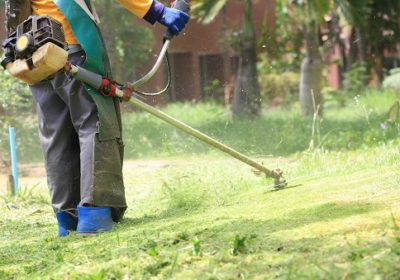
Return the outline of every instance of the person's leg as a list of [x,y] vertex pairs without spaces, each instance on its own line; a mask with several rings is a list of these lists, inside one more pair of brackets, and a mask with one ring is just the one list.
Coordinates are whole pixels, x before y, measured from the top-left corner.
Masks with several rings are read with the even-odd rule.
[[56,93],[52,84],[48,79],[30,87],[37,104],[39,131],[44,157],[51,202],[58,222],[59,236],[64,236],[68,235],[69,231],[77,229],[77,207],[80,201],[80,179],[79,140],[71,121],[68,107]]
[[[80,182],[80,189],[81,199],[79,205],[81,207],[86,206],[85,211],[89,211],[90,206],[110,208],[113,220],[118,222],[122,217],[126,207],[122,175],[122,160],[119,148],[119,140],[115,137],[100,140],[99,131],[101,124],[97,105],[81,82],[70,76],[68,84],[60,84],[55,79],[55,84],[58,94],[69,107],[70,115],[73,125],[79,136],[80,152],[80,171],[81,175]],[[81,65],[84,60],[84,51],[70,55],[69,60],[76,65]],[[101,209],[92,209],[90,213],[94,219],[94,211]]]
[[80,181],[79,140],[71,121],[68,107],[59,97],[55,92],[50,81],[45,80],[36,85],[30,87],[36,101],[37,107],[40,139],[42,146],[45,162],[48,184],[52,206],[55,212],[68,212],[76,217],[76,209],[80,201]]

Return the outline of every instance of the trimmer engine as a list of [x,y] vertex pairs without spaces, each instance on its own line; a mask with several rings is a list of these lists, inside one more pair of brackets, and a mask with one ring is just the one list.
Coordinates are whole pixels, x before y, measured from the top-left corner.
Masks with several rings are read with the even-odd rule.
[[46,43],[51,42],[64,49],[66,45],[64,33],[61,24],[55,20],[47,16],[31,16],[17,27],[17,29],[4,41],[3,46],[5,50],[5,58],[1,63],[4,68],[7,63],[20,59],[27,59],[32,57],[33,53]]
[[5,56],[1,63],[2,67],[8,70],[12,75],[29,84],[34,84],[48,77],[64,67],[67,60],[66,42],[62,26],[59,22],[47,16],[32,16],[17,26],[16,30],[10,34],[3,44],[5,52]]

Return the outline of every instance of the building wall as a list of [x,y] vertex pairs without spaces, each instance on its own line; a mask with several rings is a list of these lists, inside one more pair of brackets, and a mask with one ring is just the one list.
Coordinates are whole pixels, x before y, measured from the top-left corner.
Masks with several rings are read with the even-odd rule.
[[[224,41],[226,30],[225,26],[229,26],[230,30],[240,30],[243,20],[243,7],[240,1],[230,0],[228,4],[212,23],[207,25],[200,24],[195,20],[191,20],[183,34],[173,40],[170,50],[171,62],[173,69],[173,84],[172,89],[167,97],[153,99],[157,103],[162,103],[168,100],[198,100],[204,97],[203,87],[215,79],[220,81],[220,88],[228,83],[231,78],[231,73],[235,68],[235,63],[230,63],[234,60],[235,55],[228,46],[228,42]],[[253,8],[253,18],[257,36],[259,36],[261,29],[263,25],[273,26],[275,22],[275,0],[255,0]],[[143,75],[152,66],[161,47],[162,36],[166,29],[157,24],[153,27],[144,21],[139,19],[135,19],[135,24],[145,25],[153,30],[156,41],[153,48],[154,50],[148,63],[141,68],[139,75]],[[144,89],[149,91],[161,89],[165,83],[166,77],[166,71],[161,71],[154,78]],[[0,38],[2,42],[5,36],[5,32],[4,28],[0,28]],[[0,11],[0,22],[4,22],[4,11]]]
[[[205,85],[209,85],[213,80],[219,79],[218,93],[216,98],[220,99],[223,98],[223,87],[227,86],[232,79],[231,76],[235,69],[235,53],[231,51],[229,44],[225,39],[228,32],[225,26],[229,26],[229,30],[234,30],[239,31],[243,21],[243,5],[238,1],[231,0],[221,13],[216,18],[213,22],[207,25],[200,24],[195,20],[191,20],[183,34],[173,40],[170,49],[170,54],[173,66],[173,87],[168,97],[162,98],[154,99],[154,103],[162,103],[168,100],[186,101],[187,100],[199,100],[205,97],[204,89]],[[275,22],[275,0],[259,0],[254,2],[253,9],[253,20],[257,36],[260,36],[261,28],[266,25],[270,27],[274,26]],[[148,64],[141,68],[139,75],[144,73],[149,69],[156,58],[157,53],[161,47],[162,36],[166,29],[159,25],[155,25],[153,28],[156,41],[153,49],[155,50]],[[166,76],[166,72],[160,72],[145,89],[149,90],[162,88],[165,83]],[[139,24],[149,25],[140,21],[135,21]]]

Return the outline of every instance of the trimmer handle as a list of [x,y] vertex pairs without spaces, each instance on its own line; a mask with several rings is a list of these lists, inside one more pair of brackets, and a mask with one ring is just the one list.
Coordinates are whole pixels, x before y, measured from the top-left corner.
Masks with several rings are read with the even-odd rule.
[[174,3],[176,4],[172,7],[188,14],[189,14],[190,11],[190,7],[189,3],[188,3],[184,0],[178,0]]
[[[176,2],[175,0],[175,5],[172,7],[183,12],[187,14],[189,14],[190,10],[190,5],[184,0],[177,0]],[[171,40],[174,36],[174,34],[169,30],[168,29],[164,35],[164,41],[167,40]]]

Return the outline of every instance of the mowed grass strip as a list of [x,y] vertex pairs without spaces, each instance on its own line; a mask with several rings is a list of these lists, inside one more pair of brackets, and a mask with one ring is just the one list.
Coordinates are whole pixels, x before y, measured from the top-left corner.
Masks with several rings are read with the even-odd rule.
[[60,279],[230,279],[240,278],[277,279],[369,279],[373,278],[396,279],[400,273],[400,205],[399,144],[394,142],[373,148],[347,152],[331,152],[317,151],[298,154],[285,159],[264,159],[265,165],[278,166],[285,170],[290,183],[287,189],[276,191],[271,188],[271,180],[255,176],[246,165],[231,159],[203,158],[199,160],[184,160],[127,162],[125,175],[129,205],[125,220],[116,226],[116,231],[82,239],[74,234],[66,238],[56,238],[57,226],[48,203],[47,192],[41,186],[14,199],[3,197],[0,203],[0,278],[11,279],[37,278]]

